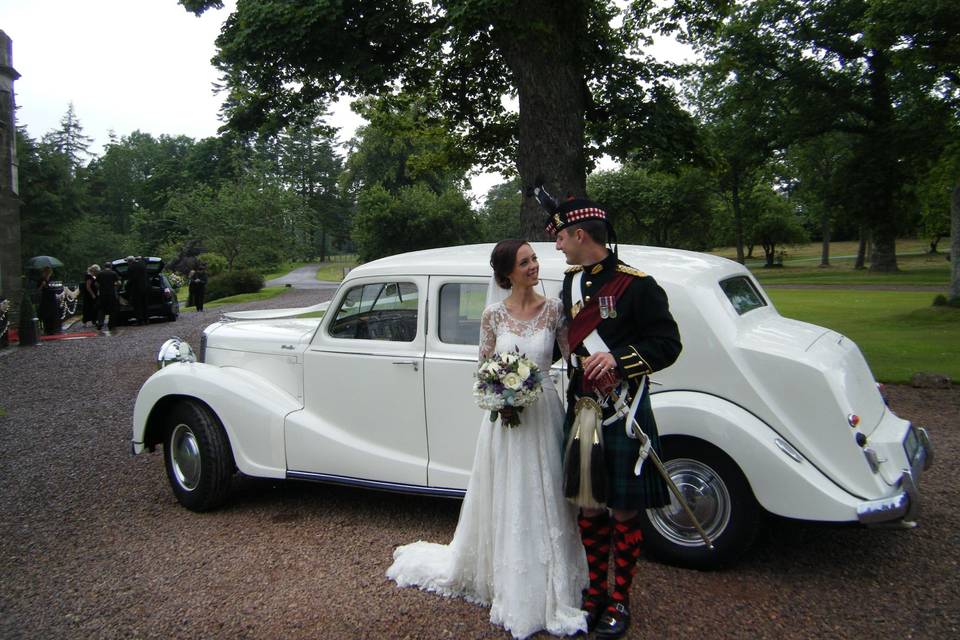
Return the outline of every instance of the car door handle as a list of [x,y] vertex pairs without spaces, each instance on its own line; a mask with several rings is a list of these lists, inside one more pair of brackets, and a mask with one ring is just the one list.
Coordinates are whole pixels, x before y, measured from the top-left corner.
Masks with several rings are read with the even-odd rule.
[[419,371],[419,363],[416,361],[395,361],[391,364],[398,365],[412,365],[414,371]]

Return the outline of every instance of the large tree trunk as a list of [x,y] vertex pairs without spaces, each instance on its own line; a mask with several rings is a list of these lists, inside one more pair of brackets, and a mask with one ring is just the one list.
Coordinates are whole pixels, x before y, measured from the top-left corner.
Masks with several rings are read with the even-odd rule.
[[[736,255],[737,262],[745,264],[744,247],[744,239],[742,213],[742,204],[740,199],[739,186],[739,175],[734,172],[732,183],[732,205],[734,217],[735,233]],[[752,253],[752,244],[751,246],[751,255]]]
[[[575,39],[585,32],[585,16],[581,3],[546,0],[528,0],[521,3],[524,15],[535,16],[543,27],[527,37],[518,36],[517,31],[495,26],[495,38],[514,79],[519,101],[518,148],[517,166],[523,190],[533,186],[538,177],[543,178],[548,192],[561,201],[569,196],[586,196],[586,168],[584,144],[584,122],[587,94],[582,63],[578,59]],[[544,230],[547,216],[535,199],[524,197],[521,206],[521,232],[524,239],[533,240],[548,239]]]
[[897,227],[897,215],[895,191],[900,183],[894,120],[888,73],[891,63],[885,49],[873,49],[868,57],[871,109],[874,121],[866,140],[863,171],[871,192],[867,212],[871,219],[872,247],[869,270],[876,272],[898,272],[895,243]]
[[953,189],[951,204],[951,248],[950,252],[951,268],[951,277],[950,298],[951,302],[960,303],[960,182]]
[[867,246],[869,242],[869,233],[864,224],[861,224],[859,228],[859,238],[857,255],[854,266],[854,269],[860,270],[865,268],[866,260]]
[[821,215],[821,224],[822,242],[820,267],[829,267],[830,263],[829,259],[830,251],[831,229],[829,212],[825,210]]
[[896,253],[896,224],[890,224],[885,224],[874,228],[873,235],[873,243],[870,258],[870,265],[869,270],[875,272],[898,272]]

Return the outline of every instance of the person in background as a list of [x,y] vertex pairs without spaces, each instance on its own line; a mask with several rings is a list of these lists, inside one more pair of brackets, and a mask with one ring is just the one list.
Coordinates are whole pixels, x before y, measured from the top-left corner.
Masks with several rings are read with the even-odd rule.
[[61,322],[59,304],[57,298],[57,292],[53,286],[52,280],[53,272],[51,267],[47,266],[42,269],[38,287],[40,298],[39,303],[38,314],[44,328],[45,335],[52,335],[60,332]]
[[205,290],[208,279],[205,264],[201,262],[197,267],[190,277],[189,292],[190,299],[198,311],[202,313],[204,304]]
[[147,297],[149,289],[149,282],[143,257],[128,256],[126,259],[128,267],[126,277],[126,292],[130,303],[139,324],[148,324],[147,305]]
[[118,274],[112,269],[109,261],[107,261],[103,269],[99,270],[96,280],[98,291],[98,311],[96,324],[97,328],[102,330],[105,317],[109,316],[107,328],[111,331],[115,329],[116,323],[115,319],[118,301],[117,298],[117,289],[119,278]]
[[98,316],[97,287],[96,278],[100,270],[99,265],[93,264],[88,268],[84,278],[84,284],[81,291],[82,301],[82,323],[85,327],[88,322],[95,324]]

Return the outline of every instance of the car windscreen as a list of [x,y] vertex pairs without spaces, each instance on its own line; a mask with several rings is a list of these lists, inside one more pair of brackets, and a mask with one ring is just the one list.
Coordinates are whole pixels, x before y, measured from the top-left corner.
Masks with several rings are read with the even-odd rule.
[[750,311],[761,307],[766,306],[766,302],[751,280],[747,275],[733,277],[720,281],[720,286],[726,296],[740,316]]

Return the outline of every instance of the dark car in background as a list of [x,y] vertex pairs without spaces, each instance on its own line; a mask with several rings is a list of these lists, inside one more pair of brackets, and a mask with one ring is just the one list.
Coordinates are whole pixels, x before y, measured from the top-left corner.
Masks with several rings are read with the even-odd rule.
[[[161,317],[174,322],[179,315],[179,303],[176,290],[162,271],[165,265],[164,259],[157,257],[143,258],[149,284],[147,302],[147,314],[149,319]],[[118,292],[118,308],[117,321],[123,325],[136,317],[128,291],[128,273],[129,265],[125,259],[118,259],[110,262],[110,266],[116,271],[120,279],[120,284]]]

